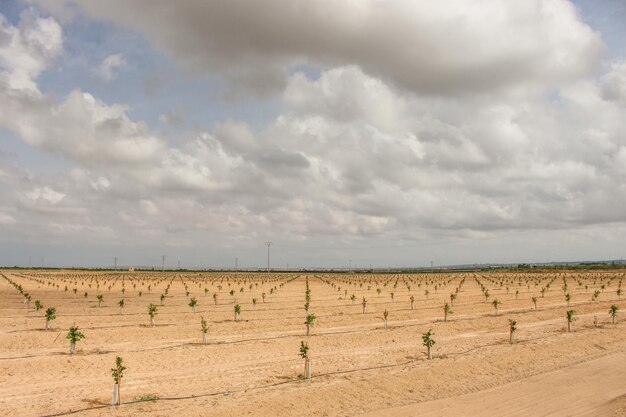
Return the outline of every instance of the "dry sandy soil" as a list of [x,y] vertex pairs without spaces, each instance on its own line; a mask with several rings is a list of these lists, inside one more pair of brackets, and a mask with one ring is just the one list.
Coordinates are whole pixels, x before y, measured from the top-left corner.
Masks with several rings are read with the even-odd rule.
[[[626,305],[616,294],[625,271],[434,274],[412,275],[196,274],[5,270],[0,277],[0,416],[78,415],[83,416],[243,416],[388,416],[626,416],[626,317],[621,316]],[[110,371],[119,355],[128,368],[122,381],[122,406],[110,407],[113,382]],[[301,340],[309,345],[313,375],[311,382],[302,381],[303,361],[298,354]],[[309,337],[305,337],[305,287],[307,279],[311,290],[310,312],[318,317]],[[85,335],[75,355],[70,355],[66,331],[75,323]],[[434,359],[427,360],[421,335],[430,329],[434,330]],[[55,306],[58,316],[46,332],[43,310]],[[447,322],[443,322],[443,305],[460,289]],[[150,327],[147,305],[159,305],[156,326]],[[509,318],[517,321],[516,343],[509,345]],[[208,321],[208,345],[202,345],[201,316]],[[571,332],[567,333],[566,310],[576,310]],[[608,310],[613,303],[621,309],[613,325]],[[234,303],[242,305],[240,321],[234,321]],[[188,305],[190,296],[199,300],[194,314]],[[388,310],[388,329],[383,329],[383,310]],[[29,304],[18,291],[17,285],[32,298]],[[41,312],[34,311],[35,299],[44,304]],[[501,300],[497,317],[491,301]],[[119,312],[118,301],[125,299],[124,315]],[[163,307],[159,299],[169,285]],[[564,292],[571,294],[570,306],[565,302]],[[99,308],[96,295],[105,297]],[[537,296],[537,311],[530,299]],[[483,287],[491,294],[486,302]],[[360,301],[367,299],[365,313]]]

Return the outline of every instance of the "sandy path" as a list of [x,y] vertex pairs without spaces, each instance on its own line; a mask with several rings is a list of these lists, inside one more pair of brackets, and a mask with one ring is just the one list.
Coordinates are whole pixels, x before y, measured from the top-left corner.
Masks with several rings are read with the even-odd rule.
[[626,394],[626,351],[622,350],[603,357],[518,381],[500,387],[456,397],[379,410],[361,415],[365,417],[396,416],[416,416],[433,417],[440,416],[511,416],[591,416],[608,415],[607,407],[613,402]]

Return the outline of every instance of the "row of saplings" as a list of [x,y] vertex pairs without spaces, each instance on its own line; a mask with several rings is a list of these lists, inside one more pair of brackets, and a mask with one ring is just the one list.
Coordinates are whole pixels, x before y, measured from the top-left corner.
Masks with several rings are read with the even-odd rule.
[[[111,369],[114,380],[114,387],[112,404],[117,405],[121,404],[120,388],[124,370],[127,369],[123,366],[122,357],[116,357],[116,367]],[[304,371],[304,377],[308,382],[311,378],[311,365],[308,342],[301,341],[300,348],[300,356],[305,360]],[[70,354],[76,353],[76,343],[85,337],[83,333],[79,330],[77,326],[71,326],[66,337],[70,342]],[[433,338],[434,334],[430,328],[427,332],[422,335],[422,344],[426,347],[428,360],[432,359],[432,350],[436,342]],[[517,321],[509,319],[509,341],[512,345],[515,340],[515,335],[517,328]],[[201,329],[203,337],[203,344],[208,344],[208,325],[204,317],[201,317]],[[566,312],[567,324],[567,330],[571,333],[571,324],[574,320],[575,310],[569,310]],[[616,305],[612,305],[609,311],[613,325],[619,309]],[[55,319],[55,308],[49,308],[48,311],[52,311],[50,319]],[[309,327],[311,324],[308,319],[311,316],[307,316],[307,337],[309,334]],[[46,328],[49,328],[49,315],[47,314]]]
[[[112,404],[117,405],[121,404],[120,388],[124,370],[127,368],[123,366],[122,358],[116,356],[116,367],[111,369],[112,375],[114,379],[114,387]],[[311,379],[311,364],[309,352],[309,347],[307,342],[301,341],[300,348],[300,356],[305,360],[304,373],[304,379],[308,381]],[[74,325],[70,328],[66,337],[70,342],[70,354],[76,353],[76,343],[85,337],[78,327]],[[310,327],[313,326],[316,317],[312,314],[308,314],[308,309],[311,297],[307,278],[305,297],[306,302],[304,306],[307,314],[305,323],[306,327],[306,335],[309,336]],[[422,335],[422,343],[427,349],[427,358],[432,360],[432,351],[435,341],[433,338],[434,334],[431,329]],[[208,322],[201,316],[202,344],[208,344]],[[56,318],[56,310],[53,306],[46,310],[46,329],[50,329],[50,322]],[[509,320],[509,329],[510,333],[509,342],[514,343],[517,324],[516,320]],[[151,326],[154,326],[154,318],[157,313],[157,306],[151,303],[148,308]],[[566,315],[568,332],[571,332],[571,324],[574,320],[575,310],[567,310]],[[611,305],[609,313],[614,325],[619,308],[615,305]],[[240,305],[234,306],[235,320],[238,320],[241,310]],[[448,308],[443,308],[446,315],[452,311]],[[384,316],[386,329],[387,314],[386,310]]]

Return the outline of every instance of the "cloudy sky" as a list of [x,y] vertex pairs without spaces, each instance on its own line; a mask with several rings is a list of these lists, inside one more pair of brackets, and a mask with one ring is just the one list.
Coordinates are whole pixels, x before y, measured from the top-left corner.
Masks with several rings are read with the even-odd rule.
[[120,265],[160,265],[162,253],[168,265],[230,267],[237,256],[241,267],[263,266],[266,261],[265,241],[272,241],[272,266],[396,266],[496,262],[531,262],[626,258],[626,0],[559,0],[254,0],[152,0],[0,0],[0,265],[40,265],[42,256],[46,265],[108,266],[116,255]]

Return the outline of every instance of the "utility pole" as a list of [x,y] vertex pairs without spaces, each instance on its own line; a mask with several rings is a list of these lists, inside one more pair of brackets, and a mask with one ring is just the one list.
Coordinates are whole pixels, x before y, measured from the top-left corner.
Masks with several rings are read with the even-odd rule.
[[268,241],[264,243],[267,245],[267,269],[268,275],[270,272],[270,247],[272,243],[271,241]]
[[162,272],[164,272],[164,267],[165,257],[167,256],[163,255],[162,256]]
[[117,262],[118,258],[116,257],[114,257],[114,270],[117,270]]
[[431,267],[431,272],[434,272],[434,268],[433,264],[434,265],[433,261],[430,261]]
[[29,257],[29,269],[31,269],[32,268],[31,257],[30,255]]
[[350,258],[349,263],[349,273],[351,273],[352,265],[352,261]]

